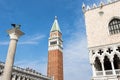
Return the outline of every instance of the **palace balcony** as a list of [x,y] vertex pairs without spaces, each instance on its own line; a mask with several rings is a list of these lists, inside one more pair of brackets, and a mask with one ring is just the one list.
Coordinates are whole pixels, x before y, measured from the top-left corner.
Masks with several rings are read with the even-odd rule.
[[[96,76],[107,76],[114,75],[113,70],[105,70],[105,75],[103,75],[103,71],[98,71],[94,72],[96,73]],[[115,69],[115,75],[120,75],[120,69]]]

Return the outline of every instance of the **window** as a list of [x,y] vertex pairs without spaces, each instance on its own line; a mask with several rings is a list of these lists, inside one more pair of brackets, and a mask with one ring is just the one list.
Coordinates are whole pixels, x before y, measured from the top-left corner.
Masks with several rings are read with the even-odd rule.
[[115,34],[120,33],[120,19],[115,18],[111,20],[109,24],[109,30],[110,34]]
[[50,42],[50,45],[54,45],[57,44],[57,41],[52,41],[54,42]]

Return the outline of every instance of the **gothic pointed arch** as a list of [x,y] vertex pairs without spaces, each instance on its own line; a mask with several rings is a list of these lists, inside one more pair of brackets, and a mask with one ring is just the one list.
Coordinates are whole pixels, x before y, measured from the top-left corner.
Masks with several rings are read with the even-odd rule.
[[97,56],[98,57],[100,61],[100,57],[101,58],[99,54],[94,54],[96,55],[93,55],[92,63],[93,61],[93,64]]
[[105,70],[112,70],[112,68],[110,60],[108,57],[109,56],[104,56],[104,66]]
[[114,52],[112,55],[114,60],[114,56],[116,55],[118,55],[116,56],[120,58],[120,53],[118,52]]
[[96,57],[94,63],[95,63],[95,67],[97,71],[102,71],[102,68],[100,60],[98,57]]
[[115,54],[113,60],[115,70],[116,69],[120,69],[120,59],[117,54]]
[[19,79],[18,78],[18,75],[16,75],[15,80]]
[[[120,59],[120,45],[117,45],[116,48],[116,50],[114,54],[116,54]],[[113,54],[113,56],[114,56],[114,55]]]
[[110,60],[111,57],[109,53],[105,53],[101,56],[103,57],[107,56]]
[[25,79],[26,80],[27,80],[26,76]]

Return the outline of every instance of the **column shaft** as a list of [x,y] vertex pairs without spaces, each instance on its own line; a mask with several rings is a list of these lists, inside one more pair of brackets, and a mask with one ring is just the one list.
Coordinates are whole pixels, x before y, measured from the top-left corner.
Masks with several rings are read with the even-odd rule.
[[29,80],[29,78],[26,79]]
[[115,69],[113,63],[113,61],[111,61],[111,63],[113,75],[116,75]]
[[16,80],[16,75],[13,75],[12,80]]
[[22,80],[25,80],[25,77],[23,77]]
[[106,75],[103,62],[101,62],[103,74],[105,76]]
[[17,80],[21,80],[21,76],[19,76]]
[[10,42],[7,56],[5,65],[4,74],[3,72],[4,76],[3,74],[3,80],[10,80],[12,72],[12,69],[14,61],[15,52],[16,50],[17,40],[13,39],[11,39]]
[[93,76],[95,77],[96,76],[96,72],[94,64],[92,64]]

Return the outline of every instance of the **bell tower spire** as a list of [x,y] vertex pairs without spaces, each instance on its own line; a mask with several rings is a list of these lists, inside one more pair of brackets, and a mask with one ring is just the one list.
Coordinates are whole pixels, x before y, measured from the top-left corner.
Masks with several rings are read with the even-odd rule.
[[51,29],[51,32],[56,31],[62,32],[61,31],[58,23],[57,16],[55,16],[55,19]]
[[57,18],[55,15],[55,19],[52,26],[50,33],[49,41],[48,44],[49,42],[48,49],[48,67],[47,74],[49,77],[53,77],[54,79],[55,80],[63,80],[63,47],[62,43],[63,43],[62,39],[62,35],[58,22]]

